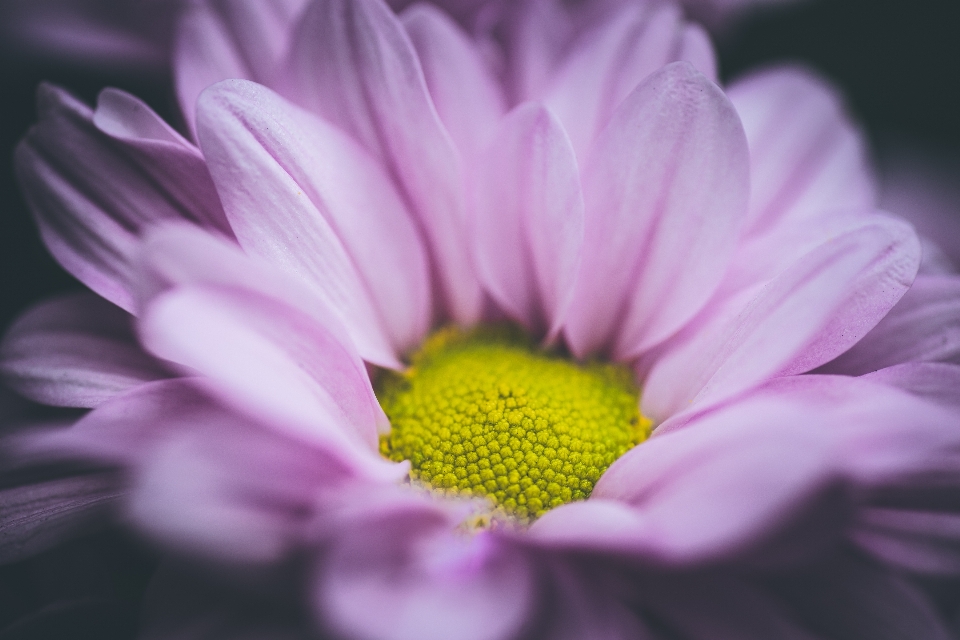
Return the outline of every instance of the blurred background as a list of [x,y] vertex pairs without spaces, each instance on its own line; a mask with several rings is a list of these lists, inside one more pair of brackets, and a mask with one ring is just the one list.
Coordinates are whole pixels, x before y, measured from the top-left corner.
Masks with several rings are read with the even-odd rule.
[[[928,208],[939,208],[938,215],[953,215],[952,207],[960,206],[960,36],[960,4],[955,0],[807,0],[754,12],[722,30],[717,39],[722,75],[727,81],[750,69],[773,62],[788,60],[806,62],[830,78],[845,92],[851,112],[861,121],[874,146],[876,164],[882,174],[913,183],[917,190],[927,189]],[[89,65],[15,53],[10,37],[0,48],[0,210],[0,330],[5,329],[20,310],[50,294],[80,287],[46,253],[17,188],[12,168],[12,148],[35,119],[34,94],[39,81],[59,83],[92,104],[102,86],[117,86],[139,96],[170,122],[179,123],[169,77],[158,63],[133,73],[120,55],[112,68],[93,72]],[[885,198],[891,206],[918,196],[898,193]]]

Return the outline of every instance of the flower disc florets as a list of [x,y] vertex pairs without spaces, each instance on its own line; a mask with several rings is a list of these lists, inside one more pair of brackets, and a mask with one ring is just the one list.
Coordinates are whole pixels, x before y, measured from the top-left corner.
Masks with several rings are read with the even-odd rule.
[[436,332],[413,357],[411,367],[403,374],[386,374],[377,386],[381,402],[392,424],[392,432],[381,440],[381,453],[392,460],[411,460],[413,479],[432,489],[459,495],[489,497],[501,511],[524,523],[561,504],[588,497],[599,477],[613,461],[647,437],[650,424],[638,411],[638,392],[628,368],[599,362],[581,366],[563,358],[536,350],[520,334],[500,326],[479,328],[467,333],[453,327]]

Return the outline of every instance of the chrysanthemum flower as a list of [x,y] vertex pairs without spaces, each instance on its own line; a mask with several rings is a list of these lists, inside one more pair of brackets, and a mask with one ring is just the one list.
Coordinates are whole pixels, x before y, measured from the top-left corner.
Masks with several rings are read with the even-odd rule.
[[[41,120],[16,151],[19,176],[49,249],[79,280],[136,319],[89,295],[59,299],[24,315],[3,342],[2,367],[11,386],[41,402],[94,409],[70,429],[29,436],[19,448],[120,464],[127,472],[122,511],[129,524],[175,556],[220,569],[216,597],[175,564],[162,569],[147,597],[157,638],[252,627],[272,636],[315,628],[354,638],[815,637],[950,637],[939,611],[906,573],[957,574],[957,368],[921,355],[861,378],[808,372],[838,363],[905,295],[920,265],[920,244],[909,224],[877,211],[861,143],[830,89],[802,69],[768,70],[720,90],[709,41],[671,6],[632,6],[578,34],[561,50],[535,20],[516,23],[502,56],[472,39],[438,9],[420,4],[397,16],[379,0],[313,0],[286,31],[269,22],[229,24],[202,8],[184,26],[177,78],[195,147],[128,94],[105,90],[94,112],[55,87],[40,90]],[[4,548],[7,557],[32,550],[49,512],[24,508]],[[103,488],[80,484],[56,514],[65,528]]]

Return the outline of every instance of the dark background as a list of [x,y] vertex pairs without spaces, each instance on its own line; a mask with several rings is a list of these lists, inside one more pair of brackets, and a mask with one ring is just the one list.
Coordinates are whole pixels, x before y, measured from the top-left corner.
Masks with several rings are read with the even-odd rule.
[[[722,33],[717,42],[723,76],[726,80],[759,65],[782,60],[805,61],[838,83],[846,94],[853,114],[862,121],[876,149],[902,144],[948,159],[960,157],[960,20],[957,0],[813,0],[753,14]],[[91,103],[102,86],[118,86],[141,97],[163,116],[174,123],[177,117],[168,77],[152,73],[93,72],[64,64],[26,60],[3,53],[0,59],[0,86],[4,95],[0,104],[0,330],[6,327],[21,309],[51,293],[81,286],[53,262],[41,244],[17,188],[12,169],[11,154],[15,144],[35,118],[33,97],[37,83],[45,79],[63,85]]]

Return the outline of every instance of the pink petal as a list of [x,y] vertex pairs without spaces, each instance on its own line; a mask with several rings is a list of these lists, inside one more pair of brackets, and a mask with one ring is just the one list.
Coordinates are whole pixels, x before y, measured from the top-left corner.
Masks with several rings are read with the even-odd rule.
[[689,62],[711,81],[719,84],[718,64],[715,51],[709,35],[699,24],[689,23],[683,29],[681,49],[677,59]]
[[144,315],[140,328],[143,341],[150,349],[168,359],[210,376],[209,389],[224,401],[286,434],[328,448],[374,477],[394,479],[405,474],[404,465],[394,465],[378,457],[378,432],[384,420],[362,362],[348,345],[341,344],[333,331],[288,305],[253,293],[208,287],[190,286],[174,289],[154,299]]
[[[387,175],[359,146],[336,129],[295,107],[262,86],[242,81],[226,81],[203,95],[199,107],[199,134],[230,219],[241,245],[249,252],[265,258],[310,281],[323,293],[328,305],[339,312],[365,357],[379,363],[395,363],[397,353],[416,345],[428,329],[431,317],[427,259],[405,207]],[[246,187],[252,181],[259,185],[254,191]]]
[[317,591],[322,618],[345,636],[398,640],[444,640],[454,637],[465,640],[492,640],[514,636],[532,610],[533,574],[522,553],[489,534],[462,536],[428,521],[418,522],[407,514],[386,514],[344,527],[321,567]]
[[168,434],[152,446],[149,454],[134,471],[132,491],[127,506],[127,516],[147,537],[183,553],[232,562],[261,564],[277,562],[300,542],[317,494],[344,481],[350,473],[323,452],[281,437],[242,418],[207,405],[167,415],[164,420]]
[[704,322],[687,342],[672,346],[653,366],[645,382],[642,403],[644,414],[660,421],[690,408],[702,408],[722,401],[772,377],[808,371],[842,353],[868,332],[909,288],[919,263],[919,245],[911,227],[897,220],[881,216],[828,241],[793,264],[755,294],[739,314],[717,314],[716,323]]
[[4,504],[3,517],[0,521],[0,563],[7,564],[19,561],[52,547],[70,538],[86,532],[103,516],[114,507],[123,494],[114,475],[101,473],[83,475],[9,488],[0,489],[0,503]]
[[[947,409],[884,386],[854,378],[810,375],[779,379],[737,402],[698,417],[682,429],[657,435],[618,459],[601,477],[589,501],[565,505],[548,512],[533,525],[530,532],[547,545],[571,549],[593,549],[632,554],[657,563],[677,564],[700,563],[747,554],[766,563],[795,562],[797,551],[836,542],[847,526],[846,512],[851,508],[848,487],[866,489],[928,468],[931,460],[957,448],[959,419]],[[799,546],[786,544],[801,531]],[[816,524],[809,532],[797,524],[801,522]]]
[[960,364],[960,276],[919,276],[903,297],[877,325],[849,350],[822,367],[821,372],[860,375],[896,364],[919,361],[940,361]]
[[430,4],[416,3],[401,14],[401,21],[419,58],[430,95],[440,118],[465,160],[469,162],[486,143],[506,109],[505,100],[498,82],[484,62],[477,48],[463,31],[442,11]]
[[583,231],[583,197],[580,189],[579,174],[572,147],[559,123],[545,107],[526,102],[512,111],[502,124],[479,165],[473,210],[478,270],[486,288],[507,313],[535,332],[556,332],[571,298],[573,282],[579,262]]
[[948,406],[960,409],[960,365],[934,362],[911,362],[888,367],[863,376],[863,379],[896,387],[915,395]]
[[[588,31],[565,57],[561,65],[549,77],[549,83],[539,94],[527,99],[541,99],[556,115],[569,135],[579,158],[584,160],[597,133],[602,129],[616,105],[613,101],[613,86],[621,73],[627,73],[620,68],[625,62],[624,52],[634,40],[643,40],[646,14],[642,4],[625,6],[616,19],[607,21],[594,31]],[[655,66],[645,65],[637,82],[667,61],[663,60]]]
[[290,77],[285,94],[351,134],[385,165],[398,182],[427,238],[433,260],[433,277],[440,286],[447,312],[460,323],[476,321],[480,312],[480,289],[472,270],[464,227],[465,219],[460,158],[433,105],[417,55],[397,17],[379,0],[316,0],[306,12],[293,41],[288,65]]
[[155,180],[163,185],[167,196],[187,218],[230,236],[232,232],[222,209],[218,195],[199,149],[185,139],[137,98],[119,90],[108,88],[99,93],[96,110],[93,115],[93,123],[102,132],[123,145],[127,154]]
[[[200,222],[216,219],[217,213],[202,208],[216,201],[202,186],[206,170],[199,169],[197,152],[182,141],[161,142],[144,135],[143,122],[155,119],[142,104],[114,92],[106,93],[103,120],[105,131],[98,128],[91,110],[61,90],[44,84],[38,92],[40,123],[32,128],[16,150],[16,168],[24,194],[37,220],[43,238],[52,254],[66,269],[100,295],[129,311],[134,305],[128,286],[132,269],[130,261],[139,230],[147,224],[164,219],[192,219]],[[196,199],[181,203],[177,194],[184,195],[179,170],[166,165],[171,161],[196,170],[190,184],[200,187]]]
[[196,134],[195,110],[198,98],[204,89],[226,79],[248,79],[267,84],[276,80],[280,62],[287,50],[294,23],[307,4],[307,0],[283,0],[268,2],[253,0],[232,0],[228,2],[202,1],[186,4],[179,21],[174,52],[174,67],[176,87],[181,109],[192,132]]
[[90,293],[62,296],[37,305],[21,316],[10,328],[0,344],[0,367],[5,383],[22,395],[41,403],[69,407],[94,407],[129,388],[170,375],[138,346],[132,331],[131,317],[118,308]]
[[752,192],[748,228],[760,232],[786,218],[805,219],[835,209],[873,208],[877,200],[864,144],[859,132],[850,121],[835,90],[809,71],[794,66],[764,70],[737,81],[729,88],[728,93],[743,122],[750,148]]
[[612,346],[617,359],[635,356],[673,334],[704,304],[715,289],[731,257],[745,211],[748,188],[746,140],[735,112],[720,90],[686,62],[672,63],[645,80],[621,105],[598,141],[584,174],[586,217],[583,262],[566,331],[573,352],[579,356]]

